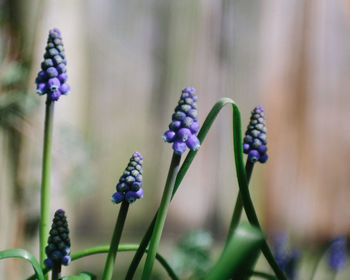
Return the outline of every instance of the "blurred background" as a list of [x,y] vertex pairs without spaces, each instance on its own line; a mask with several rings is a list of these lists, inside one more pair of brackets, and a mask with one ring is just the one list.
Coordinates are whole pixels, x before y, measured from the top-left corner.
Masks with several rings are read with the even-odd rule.
[[[58,207],[66,210],[70,226],[73,251],[109,242],[119,207],[109,202],[116,183],[135,150],[144,155],[144,198],[131,206],[122,242],[139,242],[159,204],[172,152],[170,145],[163,143],[161,136],[167,128],[182,88],[191,84],[197,89],[200,124],[218,99],[225,96],[234,99],[241,109],[243,128],[248,124],[251,110],[257,105],[263,104],[267,123],[270,159],[266,165],[257,164],[250,185],[259,216],[267,235],[285,231],[291,236],[293,245],[306,248],[311,256],[318,246],[333,237],[350,233],[350,128],[348,121],[350,114],[350,0],[273,0],[253,1],[241,0],[139,1],[103,0],[97,1],[69,0],[0,0],[0,249],[24,247],[38,257],[38,236],[41,170],[45,98],[35,94],[35,77],[40,68],[49,29],[56,27],[61,30],[68,63],[67,72],[72,90],[70,96],[62,97],[56,105],[54,133],[51,215]],[[220,114],[209,133],[171,205],[160,249],[165,256],[174,257],[175,245],[185,233],[201,228],[212,235],[214,251],[224,243],[238,189],[233,161],[231,108],[227,107]],[[0,262],[0,279],[21,279],[31,273],[31,267],[18,260]],[[75,263],[67,272],[89,270],[99,275],[106,257],[97,255]],[[132,253],[118,254],[119,267],[129,264]],[[348,269],[341,273],[339,279],[348,279]],[[326,279],[327,273],[319,273],[318,279]],[[116,273],[116,278],[126,272],[121,268]],[[310,266],[305,265],[302,269],[307,276]],[[161,270],[158,279],[167,279]]]

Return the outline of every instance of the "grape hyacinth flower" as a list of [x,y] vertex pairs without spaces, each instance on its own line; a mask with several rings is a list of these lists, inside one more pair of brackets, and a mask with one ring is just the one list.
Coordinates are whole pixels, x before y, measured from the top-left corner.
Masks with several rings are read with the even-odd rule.
[[196,101],[197,101],[196,90],[192,87],[187,87],[182,90],[182,93],[180,99],[173,115],[172,116],[172,121],[169,125],[169,130],[166,131],[163,136],[163,140],[169,143],[173,143],[173,149],[175,154],[181,155],[185,152],[187,147],[190,149],[195,151],[199,149],[200,145],[200,142],[196,135],[199,129],[197,108]]
[[62,209],[58,209],[55,213],[50,233],[48,240],[48,244],[45,249],[47,256],[44,263],[47,267],[51,268],[55,265],[65,265],[65,266],[69,265],[71,261],[70,252],[70,244],[69,231],[66,217],[65,213]]
[[130,159],[129,163],[124,172],[120,178],[118,183],[116,187],[117,192],[114,193],[112,197],[112,202],[117,204],[125,200],[129,203],[129,204],[142,197],[144,192],[142,188],[141,189],[142,183],[142,175],[143,157],[139,152],[135,152]]
[[266,129],[264,117],[264,111],[261,105],[255,107],[251,114],[250,122],[247,128],[243,143],[243,152],[248,155],[248,160],[252,163],[258,162],[265,163],[268,159],[267,150],[267,146]]
[[43,62],[41,64],[41,70],[38,74],[35,82],[37,86],[36,91],[39,95],[47,94],[48,100],[53,101],[57,101],[61,95],[67,95],[70,91],[70,86],[65,82],[67,81],[66,66],[67,63],[65,58],[65,54],[60,31],[56,27],[55,29],[50,30]]
[[297,279],[296,275],[297,267],[298,262],[300,258],[300,251],[297,249],[290,249],[288,246],[288,236],[285,234],[280,234],[282,233],[275,235],[273,239],[273,253],[277,263],[283,272],[286,274],[287,278],[293,280],[293,279]]
[[336,273],[338,272],[345,267],[347,259],[347,248],[346,250],[347,244],[347,240],[345,236],[340,236],[331,241],[330,244],[327,257],[328,257],[328,264],[330,269]]

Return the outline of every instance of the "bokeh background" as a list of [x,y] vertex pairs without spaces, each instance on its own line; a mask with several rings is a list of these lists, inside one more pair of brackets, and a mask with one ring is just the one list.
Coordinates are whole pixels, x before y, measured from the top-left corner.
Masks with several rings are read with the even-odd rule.
[[[23,247],[38,255],[38,234],[44,105],[45,99],[35,94],[34,80],[39,69],[49,30],[55,26],[61,30],[66,51],[71,94],[60,99],[56,106],[53,149],[52,200],[52,215],[57,208],[66,209],[72,234],[73,252],[88,246],[108,243],[119,207],[108,202],[116,183],[134,150],[144,154],[144,198],[131,207],[122,241],[138,242],[158,207],[172,152],[170,145],[163,143],[161,136],[166,129],[182,88],[191,84],[198,90],[199,119],[202,123],[213,104],[221,97],[228,96],[236,101],[242,113],[243,128],[247,125],[251,109],[262,103],[266,113],[270,159],[267,164],[256,166],[251,184],[253,198],[266,233],[286,232],[291,236],[293,245],[304,248],[311,256],[318,246],[332,237],[350,233],[350,128],[348,119],[350,115],[350,0],[268,0],[258,1],[236,0],[144,1],[98,0],[0,0],[0,249]],[[238,188],[235,176],[232,147],[231,108],[223,109],[209,133],[171,205],[160,249],[164,255],[171,257],[176,243],[184,233],[200,228],[209,232],[215,241],[213,247],[220,247],[224,242]],[[20,261],[0,261],[0,279],[21,279],[32,271]],[[80,261],[70,271],[89,269],[100,274],[105,257],[99,256]],[[117,255],[121,264],[127,265],[132,254]],[[348,279],[350,274],[346,271],[339,275],[339,279]],[[302,273],[309,273],[309,266],[304,264]],[[328,279],[322,271],[316,279]],[[117,277],[124,274],[123,269],[118,269]]]

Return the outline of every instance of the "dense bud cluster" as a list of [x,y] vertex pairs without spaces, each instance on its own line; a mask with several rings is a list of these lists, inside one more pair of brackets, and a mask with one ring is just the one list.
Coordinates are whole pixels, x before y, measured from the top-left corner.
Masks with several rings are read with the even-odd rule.
[[71,260],[70,253],[70,244],[69,231],[67,221],[64,210],[59,209],[55,213],[50,233],[48,240],[48,244],[45,249],[46,255],[47,253],[47,258],[44,262],[47,267],[53,267],[55,263],[56,263],[68,266]]
[[141,189],[142,183],[142,175],[143,157],[139,152],[135,152],[130,159],[129,164],[120,178],[118,183],[116,187],[117,192],[114,193],[112,197],[112,202],[117,204],[125,200],[129,203],[133,203],[136,200],[142,197],[144,192],[142,188]]
[[70,90],[70,86],[66,83],[67,79],[65,54],[60,31],[56,27],[55,29],[50,30],[43,62],[41,64],[41,70],[38,74],[35,82],[37,86],[36,91],[39,95],[47,94],[49,99],[52,101],[58,100],[60,96],[68,94]]
[[340,271],[341,269],[345,268],[347,259],[347,241],[345,236],[341,236],[331,241],[328,251],[328,262],[330,269],[336,272]]
[[195,93],[195,89],[192,87],[187,87],[182,90],[182,94],[174,113],[172,116],[172,121],[169,125],[169,130],[164,133],[163,138],[165,142],[173,143],[173,149],[175,154],[181,155],[185,152],[187,147],[192,150],[198,150],[200,146],[200,142],[196,135],[199,129],[197,107],[196,102],[198,98]]
[[262,106],[257,106],[251,113],[250,123],[249,124],[244,138],[243,149],[244,153],[248,154],[248,160],[253,163],[257,161],[264,163],[268,160],[267,149],[266,127],[265,125],[264,112]]

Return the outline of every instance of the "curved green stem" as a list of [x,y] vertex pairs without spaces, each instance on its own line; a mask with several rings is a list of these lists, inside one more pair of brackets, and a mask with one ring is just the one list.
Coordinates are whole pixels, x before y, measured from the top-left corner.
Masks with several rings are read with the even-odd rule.
[[107,280],[108,280],[112,279],[113,271],[116,257],[121,236],[126,218],[129,206],[129,204],[127,201],[123,201],[121,205],[117,220],[115,227],[110,245],[110,247],[106,261],[102,279]]
[[[110,248],[109,245],[104,245],[100,246],[97,246],[82,250],[72,254],[71,256],[71,260],[73,261],[93,255],[100,254],[108,253]],[[179,280],[179,278],[171,267],[168,263],[165,258],[158,253],[156,255],[156,260],[161,264],[168,274],[171,279],[174,280]],[[118,251],[121,252],[135,251],[139,249],[139,245],[135,244],[120,244],[118,247]],[[35,280],[37,275],[33,275],[26,280]],[[51,269],[45,268],[45,273],[47,273]],[[40,277],[39,280],[43,280]],[[148,250],[146,250],[147,254]]]
[[[236,201],[235,206],[233,213],[226,240],[226,246],[238,225],[241,218],[241,216],[243,208],[243,204],[240,193],[239,191]],[[248,185],[250,180],[254,165],[254,164],[247,160],[246,163],[245,168],[247,177],[247,181]]]
[[313,280],[316,274],[317,269],[324,255],[327,251],[328,247],[328,244],[327,244],[323,246],[322,247],[320,251],[316,257],[316,260],[312,268],[311,277],[310,275],[310,280]]
[[153,266],[156,254],[158,248],[162,233],[165,222],[168,209],[171,199],[172,194],[174,189],[175,181],[178,172],[181,156],[174,153],[173,154],[167,178],[162,197],[157,217],[155,222],[155,226],[152,234],[149,248],[149,252],[148,252],[142,276],[142,280],[146,280],[150,279]]
[[51,160],[52,138],[53,123],[54,109],[54,101],[50,101],[48,97],[46,104],[45,118],[44,131],[43,156],[42,171],[41,194],[41,200],[40,223],[40,263],[43,267],[45,256],[45,247],[47,243],[49,235],[50,219],[49,215],[50,207],[50,191],[51,169]]
[[30,262],[35,272],[33,280],[34,279],[44,280],[45,279],[43,271],[40,266],[40,265],[33,255],[27,251],[23,249],[7,249],[9,250],[0,251],[0,261],[1,259],[14,258],[21,258],[26,260]]

